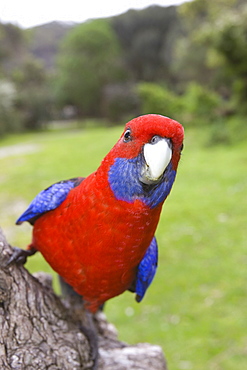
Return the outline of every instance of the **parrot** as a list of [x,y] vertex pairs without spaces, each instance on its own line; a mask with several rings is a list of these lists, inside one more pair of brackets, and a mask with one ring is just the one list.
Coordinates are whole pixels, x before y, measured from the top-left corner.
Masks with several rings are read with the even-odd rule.
[[57,182],[39,193],[30,204],[26,211],[16,221],[17,226],[25,221],[33,225],[31,242],[23,252],[28,256],[39,251],[48,263],[76,293],[82,296],[85,307],[89,312],[94,313],[108,300],[128,290],[135,293],[137,303],[142,300],[155,275],[158,262],[158,248],[155,233],[159,220],[163,204],[170,192],[175,179],[178,165],[183,147],[184,131],[183,126],[173,119],[157,114],[147,114],[136,117],[127,123],[118,141],[104,158],[96,171],[85,178],[79,177]]

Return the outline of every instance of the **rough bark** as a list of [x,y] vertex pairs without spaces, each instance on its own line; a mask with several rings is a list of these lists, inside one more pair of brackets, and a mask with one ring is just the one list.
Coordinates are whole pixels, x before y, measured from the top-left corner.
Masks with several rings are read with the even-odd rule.
[[6,266],[7,261],[12,253],[12,249],[7,243],[0,229],[0,369],[33,370],[37,369],[62,370],[76,370],[93,369],[95,355],[94,350],[96,335],[99,347],[99,356],[97,368],[101,370],[149,369],[160,370],[165,370],[166,366],[161,347],[143,343],[131,346],[117,340],[116,330],[113,325],[107,322],[102,312],[90,317],[83,309],[82,301],[76,297],[63,300],[55,295],[51,286],[51,276],[41,273],[31,276],[23,266],[13,264]]

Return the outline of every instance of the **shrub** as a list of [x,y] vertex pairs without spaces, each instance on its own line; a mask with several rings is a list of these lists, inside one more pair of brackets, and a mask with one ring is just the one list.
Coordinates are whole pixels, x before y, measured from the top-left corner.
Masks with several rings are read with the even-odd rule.
[[139,115],[140,111],[140,102],[134,87],[130,84],[109,84],[104,88],[103,92],[103,96],[101,108],[101,111],[104,117],[115,123],[119,123],[126,120],[127,121],[134,116]]
[[247,132],[246,117],[239,115],[232,115],[234,116],[227,117],[218,121],[213,125],[209,128],[207,140],[206,144],[210,146],[214,145],[225,144],[232,144],[237,143],[243,140],[247,137]]
[[193,125],[201,125],[214,124],[219,118],[219,109],[221,104],[221,100],[220,96],[216,93],[208,89],[197,83],[193,82],[189,84],[182,97],[182,102],[183,106],[182,113],[182,119],[184,124]]
[[1,80],[0,83],[0,135],[2,135],[8,132],[13,131],[20,131],[21,129],[21,121],[15,111],[14,106],[14,100],[16,96],[16,92],[15,85],[9,81],[5,80]]
[[142,82],[137,85],[137,93],[140,99],[141,105],[141,113],[144,114],[152,113],[161,114],[179,120],[181,114],[182,104],[180,96],[177,95],[168,89],[157,84],[151,83]]

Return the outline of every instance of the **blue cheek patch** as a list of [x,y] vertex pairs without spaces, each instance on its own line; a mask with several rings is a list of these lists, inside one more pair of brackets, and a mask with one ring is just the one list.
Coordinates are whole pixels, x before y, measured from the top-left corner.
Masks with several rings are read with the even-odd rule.
[[109,183],[112,191],[117,199],[131,203],[138,199],[151,208],[156,207],[159,203],[163,202],[170,192],[172,186],[176,176],[176,171],[173,170],[170,162],[161,180],[158,184],[150,185],[146,185],[139,181],[143,164],[142,156],[138,155],[137,157],[132,159],[120,158],[116,158],[114,164],[110,168],[108,175]]
[[135,159],[116,158],[114,164],[110,168],[108,175],[110,186],[115,196],[118,200],[122,200],[131,203],[137,198],[141,197],[143,191],[141,183],[139,181],[139,175],[142,165],[137,156]]

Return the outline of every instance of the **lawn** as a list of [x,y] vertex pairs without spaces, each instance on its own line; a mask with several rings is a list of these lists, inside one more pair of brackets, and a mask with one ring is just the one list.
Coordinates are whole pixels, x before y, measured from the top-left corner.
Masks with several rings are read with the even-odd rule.
[[[247,361],[247,326],[246,322],[247,300],[247,254],[246,249],[247,171],[247,157],[246,142],[228,146],[208,147],[201,145],[205,138],[203,130],[186,130],[185,148],[174,187],[165,204],[157,232],[159,248],[159,268],[154,281],[141,304],[135,303],[133,294],[127,292],[107,303],[106,312],[108,319],[116,325],[121,339],[130,343],[147,342],[162,345],[170,369],[220,370],[245,369]],[[23,247],[29,242],[31,229],[29,225],[15,226],[14,221],[25,209],[34,196],[42,189],[59,180],[77,176],[84,176],[96,169],[103,157],[116,141],[122,130],[120,126],[113,128],[96,128],[56,131],[7,137],[0,141],[0,205],[1,209],[0,224],[11,244]],[[44,270],[51,271],[40,255],[31,258],[27,265],[30,271]]]

